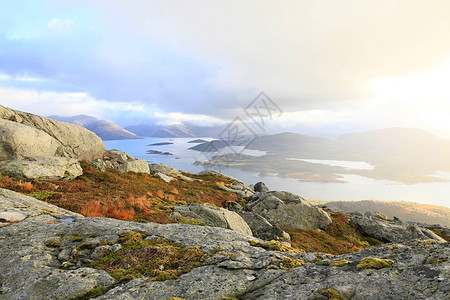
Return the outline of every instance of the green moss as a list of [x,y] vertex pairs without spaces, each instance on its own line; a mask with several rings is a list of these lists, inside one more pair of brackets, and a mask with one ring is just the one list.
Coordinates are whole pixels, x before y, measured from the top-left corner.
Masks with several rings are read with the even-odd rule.
[[418,244],[426,245],[430,245],[438,243],[436,240],[432,239],[427,239],[425,240],[420,240],[419,239]]
[[96,248],[97,245],[95,244],[85,242],[83,243],[82,243],[77,246],[77,250],[89,249],[93,249]]
[[259,242],[255,240],[251,240],[253,241],[250,241],[250,245],[257,247],[261,247],[268,250],[285,252],[298,253],[304,253],[304,251],[290,247],[284,244],[277,241],[273,240],[266,242]]
[[72,237],[72,242],[81,242],[83,239],[81,236],[77,235],[76,235]]
[[171,297],[171,298],[166,299],[168,300],[187,300],[185,298],[175,297]]
[[94,238],[98,237],[98,234],[93,233],[91,234],[86,235],[83,237],[90,238]]
[[44,244],[48,247],[53,248],[60,248],[62,246],[61,242],[54,240],[50,240],[52,241],[48,241]]
[[321,295],[327,296],[329,300],[345,300],[340,294],[340,293],[332,289],[328,289],[320,292]]
[[291,258],[287,257],[288,258],[284,258],[281,263],[281,267],[285,270],[289,270],[290,269],[299,267],[304,265],[305,263],[306,262],[300,259]]
[[390,268],[393,266],[394,262],[393,260],[376,258],[370,257],[366,257],[357,265],[357,269],[375,269]]
[[338,267],[343,266],[347,264],[352,263],[352,261],[347,260],[343,259],[345,260],[341,260],[330,263],[329,267],[330,266],[336,266]]
[[443,260],[435,258],[436,259],[432,259],[430,260],[430,264],[435,264],[443,262]]
[[121,234],[119,234],[119,243],[127,245],[130,244],[134,244],[143,242],[144,237],[145,239],[146,234],[141,232],[132,231],[128,231]]
[[42,201],[48,200],[47,199],[52,197],[55,193],[56,192],[48,191],[44,191],[42,192],[37,192],[29,193],[28,196],[35,198]]
[[[200,266],[202,262],[207,256],[199,247],[192,247],[184,248],[180,245],[162,238],[148,240],[136,239],[137,234],[129,232],[124,236],[122,249],[114,253],[110,253],[92,263],[92,267],[105,270],[113,277],[117,280],[122,282],[141,277],[150,277],[154,280],[165,280],[174,279],[196,267]],[[131,238],[126,240],[126,236]]]
[[82,296],[75,298],[77,300],[84,300],[98,297],[102,295],[103,295],[103,293],[99,286],[90,290],[85,294]]

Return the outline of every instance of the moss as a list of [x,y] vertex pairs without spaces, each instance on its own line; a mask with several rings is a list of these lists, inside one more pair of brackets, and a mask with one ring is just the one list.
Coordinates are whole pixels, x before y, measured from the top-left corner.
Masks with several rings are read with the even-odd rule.
[[62,246],[61,242],[54,240],[50,240],[52,241],[48,241],[45,243],[45,247],[46,246],[50,248],[60,248]]
[[97,245],[95,244],[85,242],[83,243],[82,243],[77,246],[77,250],[92,249],[96,248]]
[[429,246],[427,245],[437,244],[438,242],[436,240],[432,239],[427,239],[425,240],[419,240],[418,243],[419,244],[425,245]]
[[128,244],[133,244],[142,242],[146,235],[145,233],[133,231],[128,231],[121,234],[119,234],[119,243],[127,245]]
[[300,259],[291,258],[287,257],[288,258],[284,258],[281,263],[281,267],[285,270],[289,270],[290,269],[299,267],[304,265],[305,263],[306,262]]
[[137,235],[128,233],[127,236],[133,238],[122,240],[124,246],[118,251],[113,253],[109,253],[91,264],[92,267],[105,270],[118,281],[122,282],[141,277],[149,277],[153,280],[157,280],[162,281],[176,278],[180,275],[189,271],[196,267],[200,266],[202,261],[208,256],[199,247],[190,247],[184,248],[179,244],[160,238],[150,240],[134,239]]
[[44,191],[42,192],[37,192],[29,193],[28,196],[35,198],[42,201],[45,201],[52,197],[55,193],[55,192],[48,191]]
[[273,240],[266,242],[259,242],[255,240],[251,240],[253,241],[250,241],[250,245],[257,247],[261,247],[268,250],[285,252],[298,253],[304,253],[304,251],[302,250],[296,249],[286,245],[280,242]]
[[83,237],[90,238],[94,238],[98,237],[98,234],[93,233],[91,234],[86,235]]
[[443,260],[435,258],[430,260],[430,264],[435,264],[443,262]]
[[376,258],[370,257],[366,257],[357,265],[357,269],[375,269],[390,268],[393,266],[394,262],[393,260]]
[[101,287],[97,287],[90,290],[85,294],[82,296],[80,296],[74,299],[78,300],[84,300],[98,297],[102,295],[103,295],[103,291],[99,288]]
[[77,235],[76,235],[72,237],[72,242],[81,242],[83,239],[81,236]]
[[337,261],[330,263],[329,267],[330,266],[336,266],[338,267],[343,266],[347,264],[352,263],[352,261],[346,260],[345,259]]
[[320,294],[328,297],[328,299],[333,300],[345,300],[341,294],[340,296],[340,293],[332,289],[328,289],[320,292]]
[[168,300],[187,300],[185,298],[175,297],[171,297],[171,298],[166,299]]
[[221,300],[238,300],[238,298],[230,297],[222,297]]

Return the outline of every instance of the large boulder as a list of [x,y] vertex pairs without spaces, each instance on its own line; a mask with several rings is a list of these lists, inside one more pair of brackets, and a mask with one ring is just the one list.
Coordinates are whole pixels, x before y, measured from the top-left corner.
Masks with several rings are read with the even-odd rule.
[[252,236],[252,231],[246,222],[236,213],[223,208],[216,207],[208,205],[198,204],[190,204],[188,205],[175,207],[171,217],[176,218],[174,219],[181,217],[193,219],[204,223],[209,226],[225,228],[230,229],[243,234]]
[[48,134],[32,127],[6,120],[0,119],[0,161],[4,160],[21,159],[39,155],[55,156],[60,147],[60,143]]
[[265,218],[256,213],[249,211],[242,210],[237,212],[248,225],[251,229],[253,236],[265,240],[269,241],[274,240],[290,240],[289,234],[282,230],[282,229],[275,225],[270,224]]
[[282,227],[297,228],[302,228],[323,229],[332,223],[332,221],[328,213],[318,207],[312,206],[307,203],[299,196],[286,192],[264,192],[258,193],[249,198],[248,208],[267,219],[271,223]]
[[362,217],[358,217],[353,221],[359,231],[363,234],[385,242],[402,242],[420,239],[432,239],[441,242],[445,242],[445,240],[426,228],[421,227],[394,221],[390,221],[384,218],[369,212]]
[[[57,141],[58,148],[55,154],[57,156],[77,159],[79,161],[91,161],[98,158],[101,158],[104,152],[104,145],[102,140],[92,132],[80,126],[39,116],[29,113],[13,110],[0,105],[0,119],[6,120],[31,127],[47,134]],[[45,154],[44,152],[39,155]]]
[[9,176],[19,178],[30,180],[42,180],[46,179],[67,180],[71,180],[83,174],[82,168],[77,160],[68,158],[60,157],[35,156],[27,159],[17,159],[6,161],[0,161],[0,172]]
[[91,163],[93,166],[101,171],[105,171],[108,167],[109,168],[117,169],[124,172],[149,173],[149,165],[145,159],[139,159],[135,158],[120,150],[113,149],[111,150],[106,150],[104,155],[102,159],[96,159]]

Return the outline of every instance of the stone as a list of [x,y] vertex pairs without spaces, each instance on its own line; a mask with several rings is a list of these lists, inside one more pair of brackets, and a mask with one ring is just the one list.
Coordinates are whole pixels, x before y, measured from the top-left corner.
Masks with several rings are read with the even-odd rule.
[[151,173],[157,173],[157,172],[161,173],[165,175],[176,175],[180,172],[179,171],[171,166],[165,164],[159,163],[161,164],[149,164],[149,169]]
[[26,159],[17,159],[6,161],[0,161],[0,172],[9,176],[29,180],[41,180],[46,179],[67,180],[71,180],[83,174],[82,168],[76,159],[73,159],[61,157],[36,156]]
[[13,212],[17,223],[21,217],[26,216],[24,217],[36,216],[45,214],[53,217],[57,220],[66,217],[70,217],[76,220],[85,218],[82,215],[66,210],[42,201],[36,199],[16,192],[5,189],[0,188],[0,214],[4,214],[11,216]]
[[255,184],[253,188],[255,192],[268,192],[270,191],[266,184],[262,182],[259,182]]
[[249,202],[247,206],[250,210],[262,216],[271,223],[282,227],[301,228],[324,229],[333,222],[327,212],[318,207],[311,206],[300,197],[294,194],[286,192],[274,192],[260,192],[255,194],[249,198]]
[[23,214],[18,212],[12,211],[0,211],[0,222],[18,222],[24,220],[26,217],[27,216]]
[[113,149],[111,150],[106,150],[104,155],[102,159],[97,159],[91,162],[91,165],[97,169],[104,172],[107,168],[111,168],[116,169],[123,172],[150,173],[149,166],[145,159],[139,159],[135,158],[120,150]]
[[[53,144],[56,139],[58,147],[55,155],[59,157],[73,158],[79,161],[91,161],[102,157],[105,149],[103,142],[96,134],[80,126],[39,116],[29,113],[13,110],[0,105],[0,119],[9,121],[28,126],[46,134],[53,138],[54,140],[44,138],[42,134],[40,139],[46,139]],[[53,150],[53,146],[46,144],[39,147],[46,147]],[[44,155],[51,154],[47,152],[33,154]]]
[[248,225],[251,229],[253,236],[254,236],[267,241],[274,240],[290,240],[290,235],[277,226],[270,223],[263,217],[253,212],[241,210],[237,212],[243,219]]
[[359,231],[363,234],[385,242],[401,242],[422,239],[432,239],[442,243],[446,241],[428,229],[417,226],[400,223],[399,222],[387,221],[374,216],[373,213],[366,213],[364,216],[355,218],[354,223]]
[[216,207],[208,205],[198,204],[188,204],[190,205],[180,206],[174,207],[174,212],[175,213],[174,217],[178,216],[176,214],[203,222],[210,226],[225,228],[230,229],[243,234],[252,236],[252,232],[250,228],[246,222],[236,213],[223,208]]
[[160,172],[158,172],[154,175],[157,177],[164,181],[164,182],[169,183],[174,180],[176,180],[176,178],[169,176],[166,175]]
[[46,133],[35,128],[11,121],[0,119],[0,161],[16,159],[23,159],[39,155],[55,156],[60,146],[57,140]]

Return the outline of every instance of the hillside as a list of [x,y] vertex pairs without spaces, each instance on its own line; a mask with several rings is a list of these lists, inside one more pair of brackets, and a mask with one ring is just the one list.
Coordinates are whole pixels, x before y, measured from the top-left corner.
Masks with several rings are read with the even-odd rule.
[[378,212],[385,215],[391,219],[395,216],[403,220],[431,224],[440,224],[444,226],[450,227],[450,209],[445,207],[438,206],[404,201],[384,201],[364,200],[362,201],[338,201],[326,202],[325,205],[330,208],[336,208],[343,212],[350,212],[355,211],[363,213],[368,212]]
[[54,116],[49,116],[49,118],[70,123],[78,125],[90,130],[99,136],[103,140],[113,140],[136,139],[140,139],[140,137],[133,133],[111,122],[104,120],[100,120],[94,117],[85,115],[80,115],[68,117],[53,115]]

